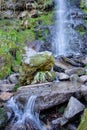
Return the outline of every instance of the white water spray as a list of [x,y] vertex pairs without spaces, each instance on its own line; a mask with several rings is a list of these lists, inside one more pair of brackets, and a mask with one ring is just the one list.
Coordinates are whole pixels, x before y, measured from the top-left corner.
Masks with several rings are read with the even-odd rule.
[[26,125],[28,122],[30,126],[29,127],[30,129],[34,128],[32,129],[36,130],[34,129],[38,130],[36,129],[41,130],[47,130],[42,124],[39,118],[39,113],[36,112],[34,106],[35,106],[35,102],[37,97],[38,96],[32,95],[29,99],[24,109],[24,111],[21,111],[18,106],[15,99],[11,98],[8,102],[7,106],[13,110],[14,114],[14,120],[12,122],[12,126],[11,130],[15,130],[13,129],[18,130],[19,130],[20,126],[23,127],[20,129],[25,128],[22,130],[26,129]]
[[67,38],[68,38],[65,33],[66,29],[65,31],[66,27],[65,23],[66,21],[66,11],[67,13],[66,9],[66,5],[65,0],[55,0],[56,8],[57,8],[56,15],[57,22],[56,23],[56,33],[54,37],[53,47],[53,51],[55,55],[66,55],[67,43]]

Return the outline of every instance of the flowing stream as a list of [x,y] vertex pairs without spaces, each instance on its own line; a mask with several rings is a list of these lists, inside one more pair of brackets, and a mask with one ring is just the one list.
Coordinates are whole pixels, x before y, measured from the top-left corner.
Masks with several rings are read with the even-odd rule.
[[8,130],[47,130],[41,122],[39,118],[39,112],[38,114],[35,110],[35,103],[37,96],[33,95],[29,98],[29,99],[24,109],[24,111],[20,110],[17,104],[15,99],[13,97],[8,101],[7,106],[7,107],[11,108],[14,113],[14,117],[11,123],[11,129]]

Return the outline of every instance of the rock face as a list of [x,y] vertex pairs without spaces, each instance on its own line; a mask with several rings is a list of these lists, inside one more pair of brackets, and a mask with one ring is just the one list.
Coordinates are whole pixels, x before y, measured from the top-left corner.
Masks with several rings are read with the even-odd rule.
[[42,71],[42,72],[49,71],[52,69],[54,62],[54,58],[51,52],[46,52],[48,51],[45,52],[41,52],[36,54],[36,52],[33,56],[29,56],[29,54],[27,58],[25,55],[24,60],[22,66],[22,70],[24,74],[22,75],[20,79],[21,83],[28,84],[32,83],[31,82],[34,78],[34,76],[37,72]]

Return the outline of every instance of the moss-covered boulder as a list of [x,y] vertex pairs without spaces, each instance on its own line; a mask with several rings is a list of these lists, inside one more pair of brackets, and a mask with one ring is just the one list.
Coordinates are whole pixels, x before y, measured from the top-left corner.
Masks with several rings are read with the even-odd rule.
[[6,125],[6,113],[4,109],[5,108],[0,108],[0,130]]
[[1,55],[0,56],[0,79],[5,78],[9,73],[10,75],[11,69],[11,56],[8,54],[3,54]]
[[30,84],[34,78],[34,77],[38,71],[39,72],[42,71],[43,72],[47,71],[51,71],[52,68],[54,63],[54,58],[51,52],[45,51],[46,52],[42,52],[32,55],[34,56],[27,57],[27,63],[25,59],[25,61],[23,61],[22,68],[22,73],[20,78],[20,82],[23,84]]
[[84,114],[82,118],[79,126],[77,130],[87,130],[87,109],[85,109]]

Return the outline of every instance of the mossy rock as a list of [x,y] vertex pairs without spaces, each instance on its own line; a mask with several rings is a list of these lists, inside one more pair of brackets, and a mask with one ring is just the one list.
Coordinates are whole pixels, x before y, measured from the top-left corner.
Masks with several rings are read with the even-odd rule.
[[87,130],[87,107],[84,112],[84,115],[83,115],[79,126],[77,130]]
[[2,54],[0,57],[0,77],[1,79],[6,77],[7,76],[11,73],[11,62],[12,58],[11,60],[11,55],[7,54]]
[[50,71],[52,69],[54,62],[54,58],[52,54],[52,53],[45,51],[46,52],[42,52],[35,54],[37,55],[32,56],[29,58],[29,62],[27,63],[26,64],[24,60],[24,63],[22,65],[22,73],[20,78],[20,82],[23,84],[30,84],[34,78],[34,76],[38,73],[36,72],[44,71],[42,72],[46,71]]
[[1,129],[5,126],[7,121],[6,120],[6,112],[4,108],[0,108],[0,129]]

